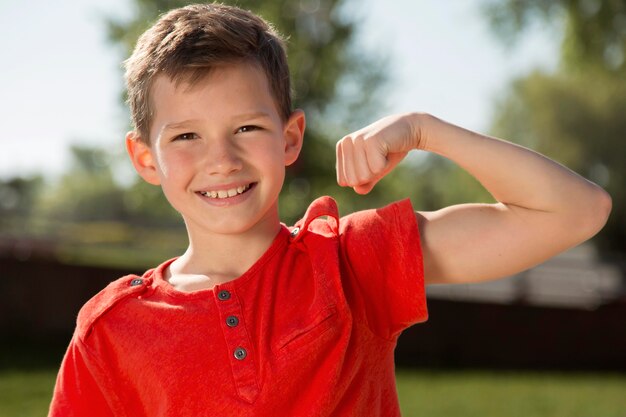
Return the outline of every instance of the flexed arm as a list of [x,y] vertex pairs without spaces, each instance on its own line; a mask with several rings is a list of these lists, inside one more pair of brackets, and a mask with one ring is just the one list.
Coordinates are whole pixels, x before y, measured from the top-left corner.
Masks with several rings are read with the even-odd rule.
[[403,115],[389,116],[343,138],[337,145],[337,177],[339,185],[353,187],[357,193],[365,194],[403,159],[409,151],[417,149],[436,153],[453,161],[477,179],[498,202],[494,204],[460,204],[429,212],[416,212],[421,234],[426,283],[458,283],[482,281],[506,276],[522,271],[588,239],[597,233],[605,224],[611,209],[611,198],[603,189],[563,166],[534,151],[506,141],[472,132],[423,113],[411,113]]

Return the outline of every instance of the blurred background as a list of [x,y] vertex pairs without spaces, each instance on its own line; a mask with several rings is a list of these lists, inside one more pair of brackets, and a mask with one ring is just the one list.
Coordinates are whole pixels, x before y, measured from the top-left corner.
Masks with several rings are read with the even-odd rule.
[[[604,230],[590,241],[526,272],[489,284],[428,287],[430,320],[405,332],[397,348],[398,389],[405,416],[626,416],[626,123],[626,0],[453,0],[444,2],[399,0],[241,0],[233,3],[261,14],[287,36],[296,104],[307,112],[308,123],[305,146],[299,162],[289,170],[280,204],[282,218],[288,225],[301,216],[312,199],[325,193],[337,199],[343,214],[410,196],[415,209],[430,210],[466,201],[493,201],[477,182],[442,157],[416,153],[364,198],[335,185],[334,143],[348,133],[391,112],[426,111],[465,127],[502,137],[540,151],[607,189],[613,198],[613,212]],[[183,223],[157,189],[138,180],[124,154],[123,137],[130,124],[124,98],[121,62],[129,55],[139,34],[165,11],[189,2],[153,0],[73,0],[14,2],[0,0],[0,254],[0,416],[45,415],[58,367],[70,338],[80,305],[113,279],[131,272],[138,273],[184,251],[186,239]]]

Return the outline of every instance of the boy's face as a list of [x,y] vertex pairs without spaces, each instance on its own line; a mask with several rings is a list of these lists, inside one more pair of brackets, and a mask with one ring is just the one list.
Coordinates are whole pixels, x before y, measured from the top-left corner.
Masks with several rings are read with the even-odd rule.
[[150,145],[141,142],[130,133],[127,137],[127,148],[137,171],[148,182],[161,185],[165,195],[174,208],[182,214],[190,233],[238,234],[260,227],[275,231],[278,225],[277,199],[284,180],[285,166],[295,162],[301,147],[305,124],[303,112],[298,111],[285,123],[281,120],[264,74],[256,65],[241,63],[215,68],[207,77],[191,87],[183,83],[177,85],[165,76],[157,77],[152,90],[152,105],[154,112],[150,133]]

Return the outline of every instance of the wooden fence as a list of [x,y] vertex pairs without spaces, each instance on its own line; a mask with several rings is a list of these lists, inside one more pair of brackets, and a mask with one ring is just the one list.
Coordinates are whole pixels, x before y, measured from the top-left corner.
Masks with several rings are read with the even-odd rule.
[[[401,336],[396,352],[397,364],[401,366],[547,369],[626,371],[626,300],[622,299],[591,309],[538,307],[525,304],[498,304],[482,302],[463,302],[430,297],[429,302],[429,320],[408,330]],[[35,259],[21,260],[0,257],[0,334],[5,341],[17,337],[41,341],[62,339],[69,340],[78,310],[92,296],[112,280],[129,272],[112,269],[70,265],[65,265],[50,259]]]

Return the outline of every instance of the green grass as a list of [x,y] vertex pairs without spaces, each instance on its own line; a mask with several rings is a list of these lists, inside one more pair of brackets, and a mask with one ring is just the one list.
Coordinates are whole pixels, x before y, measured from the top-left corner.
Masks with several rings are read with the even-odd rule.
[[626,375],[608,374],[518,372],[439,371],[413,371],[399,370],[397,374],[398,393],[404,416],[491,417],[626,417]]
[[[608,374],[512,372],[448,371],[398,370],[398,389],[403,416],[448,417],[614,417],[626,417],[626,375]],[[38,370],[0,370],[0,417],[40,417],[46,415],[56,374],[56,369]]]
[[0,370],[0,417],[45,417],[47,414],[57,370],[51,369],[43,370]]

